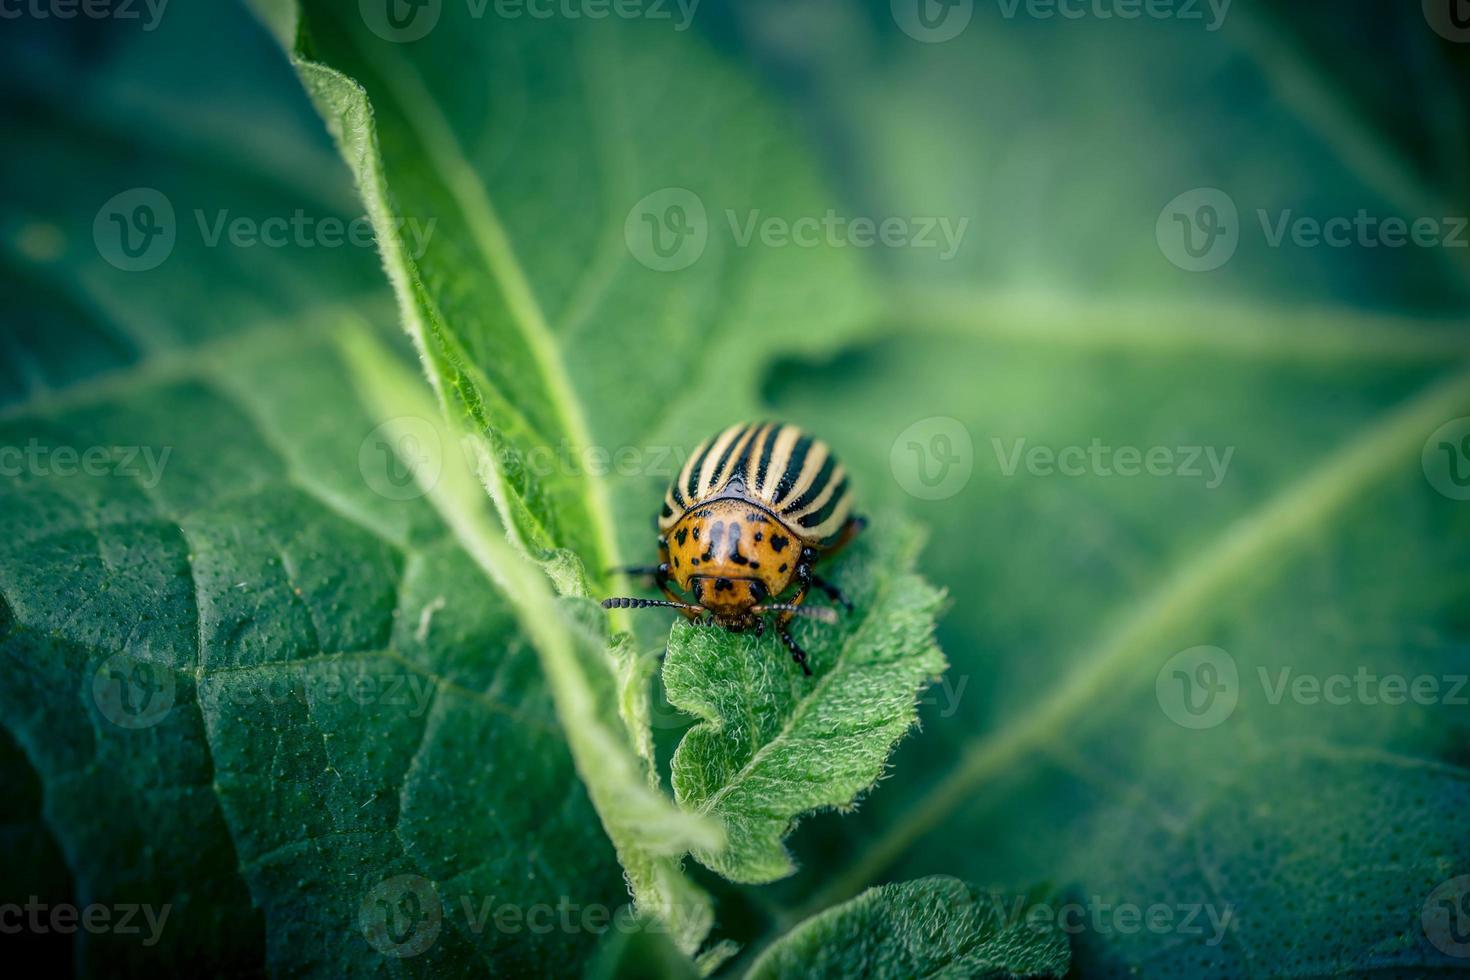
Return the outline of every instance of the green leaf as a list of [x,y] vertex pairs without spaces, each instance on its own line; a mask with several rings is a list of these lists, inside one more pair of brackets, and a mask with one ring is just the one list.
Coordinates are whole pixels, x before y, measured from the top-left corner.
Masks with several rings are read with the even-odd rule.
[[[642,464],[632,479],[585,454],[682,449],[756,406],[756,389],[767,359],[786,352],[826,350],[861,327],[872,306],[856,257],[832,248],[777,251],[739,238],[736,225],[749,214],[796,216],[819,212],[825,203],[810,167],[752,87],[688,34],[658,20],[522,17],[487,23],[462,4],[436,6],[430,30],[409,44],[387,40],[339,3],[304,2],[295,32],[274,14],[305,85],[340,143],[372,216],[405,322],[448,409],[484,442],[485,481],[514,540],[545,565],[562,592],[584,593],[631,542],[645,551],[647,522],[667,477]],[[688,252],[670,269],[639,239],[644,221],[667,217],[664,200],[691,223]],[[404,232],[406,218],[436,216],[437,232],[417,249]]]
[[456,451],[465,438],[438,420],[428,392],[417,393],[422,384],[379,343],[361,332],[344,336],[342,343],[364,401],[375,408],[378,418],[413,422],[397,432],[388,421],[387,438],[394,445],[427,427],[435,436],[425,441],[413,473],[465,551],[512,602],[522,628],[536,648],[579,773],[617,850],[640,909],[672,935],[679,948],[692,954],[713,924],[710,899],[679,873],[677,862],[689,848],[720,851],[724,838],[717,824],[679,811],[645,779],[639,761],[626,741],[618,710],[618,691],[603,655],[603,643],[597,632],[573,618],[578,611],[584,621],[593,615],[584,602],[567,599],[559,609],[541,572],[513,549],[485,512],[485,499],[464,458],[474,452],[471,444],[464,455]]
[[763,883],[789,875],[796,869],[782,842],[800,817],[822,807],[847,808],[879,778],[892,747],[916,722],[917,693],[944,670],[944,658],[932,639],[934,618],[943,596],[912,571],[921,542],[917,531],[897,516],[877,518],[829,573],[855,606],[836,626],[798,619],[792,633],[809,653],[812,678],[793,668],[788,651],[772,631],[756,642],[740,634],[682,623],[673,628],[662,677],[669,703],[701,720],[684,737],[672,760],[672,782],[680,807],[721,820],[728,838],[724,850],[695,850],[700,862],[736,882]]
[[702,975],[694,961],[679,950],[666,933],[657,928],[656,921],[638,919],[610,934],[605,940],[584,975],[584,980],[695,980]]
[[1048,916],[1035,916],[1036,905],[986,892],[950,876],[936,876],[873,888],[798,925],[768,949],[751,967],[747,980],[775,980],[804,977],[943,978],[1059,978],[1067,974],[1070,958],[1067,938]]
[[[15,142],[0,164],[8,194],[0,209],[0,275],[6,300],[0,342],[0,446],[107,450],[107,464],[88,472],[51,453],[0,475],[0,716],[6,780],[41,820],[35,863],[6,860],[0,883],[4,901],[147,906],[164,917],[155,938],[140,912],[138,934],[84,931],[61,937],[79,974],[142,975],[188,968],[213,974],[380,975],[576,974],[596,946],[595,931],[500,930],[484,909],[620,908],[629,900],[622,870],[575,770],[529,633],[426,501],[402,490],[390,440],[360,399],[334,338],[340,329],[400,336],[373,249],[209,245],[194,218],[350,220],[351,186],[271,41],[243,14],[226,6],[170,10],[155,32],[121,33],[78,53],[46,36],[6,49],[5,70],[27,68],[2,113]],[[176,241],[156,269],[126,272],[93,223],[115,193],[153,187],[172,204]],[[187,124],[196,58],[246,87],[240,114],[272,132],[266,146]],[[229,130],[226,105],[211,101],[211,120]],[[46,865],[48,837],[65,871]]]
[[[828,248],[793,257],[739,246],[716,225],[714,215],[812,209],[815,185],[751,89],[689,38],[650,24],[528,18],[495,32],[452,4],[422,40],[401,45],[334,4],[303,2],[294,32],[277,10],[271,15],[311,96],[340,146],[374,222],[404,321],[449,415],[468,432],[476,467],[515,543],[541,564],[563,595],[585,596],[621,558],[617,526],[643,526],[660,499],[645,480],[631,481],[622,511],[615,513],[608,479],[594,468],[566,465],[590,450],[685,445],[754,403],[759,367],[782,349],[815,349],[852,329],[853,316],[866,307],[853,262]],[[658,834],[678,820],[644,821],[610,809],[596,782],[621,773],[572,743],[641,906],[659,913],[689,905],[692,893],[672,862],[685,848],[707,856],[720,850],[710,833]],[[620,638],[606,654],[628,742],[644,761],[647,782],[657,787],[649,712],[651,662]],[[637,209],[668,196],[698,214],[700,249],[688,267],[669,269],[627,236],[639,230]],[[680,947],[693,953],[711,917],[706,908],[677,930]],[[412,249],[405,231],[414,215],[435,214],[438,234]],[[696,135],[667,121],[718,118],[719,128]],[[595,161],[605,172],[601,184],[574,178]],[[565,697],[558,697],[564,723],[579,715]],[[637,345],[653,345],[657,357],[631,356]],[[627,629],[624,612],[608,617],[616,630]],[[672,92],[661,82],[672,73],[684,81]],[[559,177],[558,193],[534,192]],[[639,513],[638,525],[616,515]]]
[[[1452,165],[1464,148],[1428,113],[1446,112],[1463,125],[1463,101],[1418,7],[1387,9],[1342,32],[1325,30],[1305,6],[1292,30],[1260,29],[1266,5],[1237,3],[1218,35],[1181,22],[1006,23],[992,7],[951,43],[929,46],[855,22],[797,35],[774,4],[756,38],[787,38],[820,69],[814,104],[873,213],[971,216],[971,235],[953,263],[905,250],[887,269],[895,336],[832,365],[797,363],[770,386],[776,408],[827,428],[862,481],[936,529],[924,569],[955,598],[938,636],[953,664],[923,717],[925,737],[900,747],[891,777],[854,817],[815,821],[794,839],[799,860],[823,874],[793,881],[777,920],[819,911],[877,881],[944,871],[1013,888],[1043,877],[1075,888],[1086,907],[1170,908],[1172,926],[1125,931],[1108,912],[1073,938],[1083,975],[1430,974],[1457,966],[1422,925],[1438,888],[1467,872],[1465,712],[1448,694],[1469,667],[1467,509],[1425,477],[1439,427],[1470,414],[1464,249],[1269,248],[1255,214],[1445,216],[1466,206]],[[1203,184],[1227,189],[1240,208],[1243,241],[1235,258],[1214,273],[1187,274],[1170,263],[1154,238],[1159,210],[1178,193]],[[1232,451],[1224,479],[1213,481],[1204,455],[1194,477],[1032,467],[1026,451],[1125,447]],[[1203,645],[1222,649],[1236,668],[1234,711],[1202,730],[1176,724],[1160,699],[1181,692],[1174,656]],[[973,450],[941,500],[911,495],[940,434]],[[1392,56],[1421,67],[1426,86],[1408,113],[1402,92],[1350,67]],[[1386,678],[1435,678],[1437,698],[1388,704],[1376,685]],[[1292,694],[1300,678],[1349,684],[1346,704]],[[1387,118],[1347,94],[1370,88]],[[1327,51],[1294,50],[1293,33],[1306,34]],[[1377,680],[1358,695],[1358,672]]]

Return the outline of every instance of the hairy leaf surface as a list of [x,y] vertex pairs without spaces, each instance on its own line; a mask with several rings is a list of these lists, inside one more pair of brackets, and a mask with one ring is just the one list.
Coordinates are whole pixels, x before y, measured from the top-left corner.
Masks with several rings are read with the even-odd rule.
[[761,883],[784,877],[796,869],[782,842],[799,818],[819,808],[847,808],[879,778],[893,745],[915,724],[918,692],[944,670],[944,659],[932,638],[934,617],[943,597],[911,570],[921,543],[917,531],[896,517],[878,519],[825,574],[844,591],[856,607],[835,625],[797,620],[792,633],[808,652],[814,677],[804,677],[772,630],[759,641],[718,629],[682,624],[675,627],[662,675],[669,702],[701,720],[683,739],[673,757],[672,782],[681,807],[720,818],[727,832],[727,846],[719,852],[695,851],[701,862],[736,882]]
[[1031,903],[986,892],[950,876],[933,877],[879,886],[799,924],[757,959],[746,976],[751,980],[780,980],[784,978],[865,976],[882,980],[914,977],[1008,979],[1015,978],[1057,978],[1067,975],[1070,957],[1067,938],[1054,922],[1034,915]]
[[[831,366],[799,365],[771,388],[778,405],[796,415],[841,405],[822,421],[851,452],[853,468],[936,529],[925,570],[955,597],[938,635],[953,665],[923,713],[925,737],[896,753],[894,778],[852,818],[817,818],[795,838],[802,864],[825,869],[796,907],[815,911],[876,881],[944,871],[1020,889],[1042,879],[1073,885],[1093,907],[1170,907],[1171,924],[1130,933],[1108,914],[1075,937],[1074,952],[1085,975],[1448,972],[1459,962],[1429,939],[1423,917],[1466,866],[1464,718],[1452,690],[1468,669],[1466,508],[1425,476],[1437,429],[1470,413],[1464,249],[1271,248],[1259,218],[1463,214],[1463,193],[1437,121],[1402,112],[1402,85],[1427,86],[1419,107],[1440,106],[1445,62],[1417,7],[1381,9],[1341,32],[1320,30],[1326,4],[1303,4],[1299,15],[1241,1],[1217,34],[1180,20],[1020,23],[980,9],[961,38],[935,46],[865,27],[804,35],[799,49],[825,68],[817,106],[846,101],[851,111],[827,132],[875,211],[972,216],[971,238],[949,264],[917,250],[891,255],[892,323],[907,334]],[[1204,185],[1226,190],[1240,209],[1240,249],[1218,271],[1189,274],[1173,264],[1156,239],[1156,220],[1174,195]],[[1346,67],[1398,50],[1423,73],[1384,87]],[[937,436],[971,450],[940,500],[911,495],[945,462]],[[1197,647],[1216,647],[1235,669],[1228,695],[1201,682],[1225,677],[1172,658]],[[1161,474],[1119,465],[1122,448],[1168,454]],[[1418,677],[1439,693],[1417,700],[1393,692]],[[1394,91],[1399,112],[1354,96]],[[1324,51],[1295,48],[1296,34],[1311,35]],[[870,43],[859,62],[834,49]],[[793,37],[773,23],[752,37]]]
[[[196,218],[350,220],[351,187],[269,39],[239,10],[181,8],[105,57],[66,44],[74,24],[55,22],[5,67],[29,69],[3,113],[14,144],[0,163],[7,194],[0,210],[5,306],[0,445],[45,451],[0,477],[0,696],[8,787],[38,786],[37,867],[5,861],[3,901],[148,906],[167,915],[158,934],[81,930],[66,936],[80,974],[156,976],[162,967],[220,974],[447,975],[575,973],[598,941],[592,932],[503,931],[485,910],[627,905],[622,871],[575,771],[533,648],[509,603],[485,580],[428,503],[402,485],[394,447],[360,399],[332,336],[341,328],[399,335],[372,248],[247,247],[205,240]],[[189,60],[216,31],[233,38],[212,68],[246,86],[245,119],[270,114],[271,149],[259,153],[186,126]],[[110,197],[142,186],[171,202],[175,242],[155,268],[126,272],[104,214]],[[283,179],[270,154],[299,162],[308,187]],[[65,873],[46,870],[46,837],[53,838]],[[86,451],[96,447],[107,464],[82,472]]]

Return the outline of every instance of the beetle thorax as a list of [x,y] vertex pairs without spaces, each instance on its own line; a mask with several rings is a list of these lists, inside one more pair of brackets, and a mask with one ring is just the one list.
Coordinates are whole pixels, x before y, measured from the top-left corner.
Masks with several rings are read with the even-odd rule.
[[671,577],[696,601],[728,624],[748,620],[750,607],[778,596],[792,582],[803,544],[788,528],[760,506],[736,498],[726,498],[696,505],[667,534]]

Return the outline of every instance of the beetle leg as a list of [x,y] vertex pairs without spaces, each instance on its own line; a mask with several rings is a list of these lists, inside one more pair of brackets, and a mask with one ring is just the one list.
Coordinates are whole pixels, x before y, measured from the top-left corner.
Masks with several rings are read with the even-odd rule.
[[779,637],[790,652],[794,661],[801,667],[805,675],[812,676],[812,672],[808,665],[806,652],[791,636],[784,623],[780,623],[777,628]]
[[811,583],[819,588],[834,602],[840,605],[850,613],[853,609],[853,604],[849,601],[838,587],[813,572],[809,575]]

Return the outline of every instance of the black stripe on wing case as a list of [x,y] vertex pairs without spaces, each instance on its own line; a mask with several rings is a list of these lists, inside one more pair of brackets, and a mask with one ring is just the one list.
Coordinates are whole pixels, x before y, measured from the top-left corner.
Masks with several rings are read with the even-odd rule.
[[799,478],[809,450],[814,441],[810,436],[802,435],[797,441],[792,450],[790,457],[772,496],[772,502],[779,504],[790,491]]
[[830,499],[818,510],[801,518],[798,522],[802,527],[807,528],[817,527],[829,519],[847,495],[848,487],[848,478],[844,476],[835,489]]
[[812,483],[800,497],[783,507],[783,512],[788,513],[798,512],[813,503],[820,496],[822,491],[828,484],[832,476],[832,472],[836,465],[836,458],[829,452],[827,457]]
[[786,427],[782,425],[775,425],[767,434],[763,442],[753,486],[758,489],[764,485],[773,450],[778,438]]

